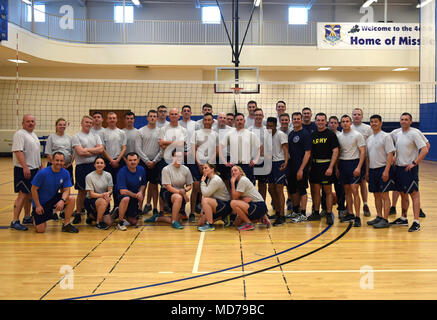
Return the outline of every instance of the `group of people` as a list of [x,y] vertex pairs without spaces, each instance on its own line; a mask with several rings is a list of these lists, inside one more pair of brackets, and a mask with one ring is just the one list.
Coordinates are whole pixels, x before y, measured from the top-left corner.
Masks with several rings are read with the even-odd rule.
[[[12,146],[16,197],[11,228],[25,231],[28,224],[34,224],[36,232],[45,232],[47,220],[63,218],[62,231],[75,233],[79,230],[73,225],[81,222],[82,215],[86,213],[86,223],[100,229],[108,229],[117,219],[116,226],[121,231],[138,224],[141,214],[153,213],[144,223],[166,222],[176,229],[184,229],[183,220],[195,222],[197,217],[198,231],[212,231],[216,220],[222,220],[226,226],[235,225],[240,231],[253,230],[257,221],[269,227],[283,225],[287,218],[296,223],[307,221],[320,221],[324,215],[328,226],[334,223],[333,204],[338,203],[338,219],[342,222],[352,221],[355,227],[361,227],[360,211],[362,198],[364,215],[369,217],[368,192],[374,193],[376,218],[366,222],[375,228],[408,225],[407,213],[411,196],[414,220],[408,231],[420,231],[419,217],[424,215],[420,208],[418,165],[430,150],[429,142],[419,130],[412,127],[412,115],[404,112],[400,119],[400,128],[389,133],[383,132],[381,115],[370,116],[370,126],[363,123],[363,110],[355,108],[350,115],[328,117],[323,113],[317,113],[312,123],[312,110],[307,107],[300,112],[287,113],[285,101],[276,102],[277,115],[265,118],[263,110],[257,106],[256,101],[249,101],[247,105],[248,115],[221,112],[214,118],[212,105],[202,105],[202,120],[191,120],[192,113],[190,105],[168,110],[164,105],[147,112],[147,125],[139,129],[134,128],[135,114],[129,111],[124,115],[125,129],[117,128],[117,114],[111,112],[106,115],[107,128],[103,128],[103,114],[97,111],[91,116],[83,116],[80,131],[71,137],[66,134],[67,121],[61,118],[56,121],[56,131],[47,138],[45,150],[48,160],[47,167],[43,168],[40,155],[40,142],[34,131],[36,118],[29,114],[23,117],[22,128],[15,133]],[[402,216],[392,222],[387,221],[389,214],[394,213],[399,194],[402,200]],[[309,185],[312,199],[312,214],[306,215]],[[268,190],[275,215],[269,216],[266,201]],[[25,215],[21,224],[18,216],[24,207]],[[74,183],[77,197],[69,192]],[[389,191],[393,191],[393,202],[390,203]],[[284,185],[287,189],[287,200],[284,193]],[[190,202],[190,212],[185,211]]]

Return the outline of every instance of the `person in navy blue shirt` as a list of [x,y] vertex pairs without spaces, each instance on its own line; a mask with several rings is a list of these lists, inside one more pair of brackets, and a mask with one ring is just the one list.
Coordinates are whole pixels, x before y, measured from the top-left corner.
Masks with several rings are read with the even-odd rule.
[[31,192],[33,200],[33,210],[32,214],[34,219],[34,225],[37,233],[44,233],[46,229],[46,221],[53,219],[54,212],[64,210],[65,214],[65,219],[62,228],[62,232],[78,233],[78,229],[73,226],[70,221],[75,205],[75,196],[70,196],[70,188],[72,185],[69,172],[63,168],[65,163],[64,154],[60,152],[55,152],[52,157],[53,161],[51,166],[45,168],[39,171],[33,179],[32,182]]
[[311,121],[312,117],[312,112],[310,108],[308,107],[304,107],[302,110],[302,127],[308,131],[311,135],[314,131],[317,131],[317,127],[315,123]]
[[136,225],[138,221],[138,215],[141,210],[144,198],[144,192],[146,184],[146,175],[145,170],[142,166],[138,166],[139,162],[139,155],[135,152],[129,152],[126,157],[126,166],[122,167],[117,175],[116,190],[120,200],[119,207],[119,221],[117,225],[118,230],[127,231],[126,226],[132,225]]
[[311,155],[312,143],[311,135],[308,130],[305,130],[302,125],[302,115],[299,111],[292,114],[293,131],[288,135],[288,145],[290,157],[289,164],[289,172],[287,188],[289,193],[292,195],[293,207],[292,222],[296,223],[306,220],[307,191],[308,185],[308,180],[309,160]]

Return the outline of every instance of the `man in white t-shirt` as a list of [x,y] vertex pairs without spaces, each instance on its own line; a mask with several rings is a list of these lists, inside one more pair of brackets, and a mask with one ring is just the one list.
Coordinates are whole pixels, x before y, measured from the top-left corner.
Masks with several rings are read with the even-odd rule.
[[92,114],[93,119],[93,125],[91,129],[89,130],[93,133],[99,135],[100,138],[103,142],[103,134],[105,130],[106,129],[102,126],[103,124],[103,113],[99,111],[97,111]]
[[[373,134],[372,130],[370,126],[362,122],[363,118],[363,111],[359,108],[355,108],[352,112],[352,117],[353,123],[351,127],[352,129],[357,131],[361,133],[365,141],[366,141],[369,136]],[[362,168],[361,177],[360,191],[363,202],[363,214],[367,217],[371,215],[368,205],[368,192],[365,174],[366,169],[365,164]]]
[[[405,215],[408,208],[408,194],[411,197],[413,206],[414,220],[408,231],[413,232],[420,230],[419,216],[420,210],[420,195],[419,188],[418,165],[425,157],[429,150],[420,134],[415,130],[411,130],[412,118],[411,114],[406,112],[401,115],[400,122],[402,130],[391,134],[396,148],[395,173],[395,182],[397,190],[401,193],[402,207],[405,208]],[[389,224],[392,226],[408,226],[408,221],[404,215]]]
[[157,128],[161,128],[165,126],[170,123],[166,120],[167,114],[167,107],[163,105],[160,105],[157,109],[158,115],[158,119],[156,123]]
[[[211,104],[205,103],[202,107],[202,115],[209,113],[213,114],[213,108]],[[204,127],[203,122],[203,118],[196,121],[196,125],[195,130],[203,129]],[[217,120],[213,119],[213,123],[212,128],[214,131],[217,125]]]
[[30,214],[31,202],[32,197],[31,192],[31,181],[40,169],[42,168],[40,154],[41,150],[39,140],[36,134],[33,132],[36,124],[34,116],[30,114],[23,115],[22,124],[22,128],[16,132],[13,137],[12,147],[14,170],[14,192],[17,193],[17,197],[14,203],[14,208],[13,219],[11,223],[10,228],[21,231],[25,231],[29,229],[20,223],[19,216],[24,205],[25,215],[23,219],[23,224],[33,224],[33,220]]
[[125,156],[129,153],[137,151],[136,150],[136,145],[135,147],[136,138],[138,133],[138,129],[134,127],[135,121],[135,113],[134,113],[130,111],[124,115],[125,128],[123,130],[126,135],[127,142]]
[[[248,116],[245,117],[245,128],[248,128],[254,125],[255,121],[255,109],[257,109],[257,102],[253,100],[252,100],[247,103]],[[235,125],[236,127],[236,124]]]

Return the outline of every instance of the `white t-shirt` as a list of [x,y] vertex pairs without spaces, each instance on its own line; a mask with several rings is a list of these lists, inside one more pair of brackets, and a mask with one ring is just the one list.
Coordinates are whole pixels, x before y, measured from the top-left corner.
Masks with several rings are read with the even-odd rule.
[[181,190],[187,185],[191,185],[193,182],[192,176],[190,171],[187,166],[181,165],[178,169],[172,164],[168,164],[162,171],[162,185],[170,185],[175,188]]
[[[425,144],[429,143],[429,141],[426,137],[419,129],[412,127],[410,127],[410,130],[416,131],[421,137],[425,143]],[[401,129],[403,128],[396,128],[398,129],[394,129],[390,134],[395,134],[403,130]]]
[[102,142],[103,142],[103,134],[105,130],[105,129],[106,128],[102,127],[96,130],[94,127],[91,127],[90,132],[91,132],[99,136]]
[[425,142],[419,133],[417,131],[419,130],[411,130],[411,128],[405,132],[401,130],[391,134],[396,148],[396,166],[406,166],[411,164],[417,158],[420,149],[426,146]]
[[249,164],[252,159],[253,159],[252,154],[257,151],[260,147],[260,142],[256,134],[246,129],[236,130],[238,129],[234,128],[229,130],[220,143],[224,147],[229,147],[230,155],[230,162],[235,163]]
[[47,140],[45,150],[45,154],[48,155],[53,155],[53,153],[58,152],[62,152],[64,155],[65,164],[69,164],[71,162],[72,158],[73,149],[72,144],[72,139],[69,135],[65,134],[61,136],[55,133],[51,134],[50,134]]
[[[160,128],[159,135],[159,139],[161,139],[167,141],[184,141],[185,143],[184,147],[184,151],[187,151],[187,130],[181,126],[173,126],[169,124],[164,127]],[[161,158],[164,158],[164,150],[162,150],[161,154]],[[170,161],[171,156],[169,155],[170,156],[166,156],[168,161]],[[167,147],[166,151],[169,148]]]
[[254,126],[255,122],[255,118],[250,118],[250,116],[245,116],[245,128],[249,128],[253,126]]
[[360,158],[360,152],[359,148],[366,145],[363,135],[356,130],[352,130],[346,134],[343,130],[337,137],[339,142],[340,147],[340,151],[339,160],[352,160]]
[[226,187],[225,183],[223,181],[218,175],[214,175],[213,178],[208,181],[208,183],[204,182],[201,182],[201,191],[203,196],[206,197],[210,197],[224,201],[228,201],[231,200],[228,190]]
[[37,135],[33,132],[29,132],[24,129],[20,129],[16,131],[13,137],[12,147],[13,157],[13,162],[14,166],[18,167],[22,167],[18,161],[14,152],[17,151],[22,151],[24,155],[25,161],[29,169],[38,169],[41,165],[41,159],[40,155],[41,151],[40,142]]
[[135,128],[131,129],[124,128],[122,131],[125,133],[127,139],[126,148],[126,155],[131,152],[135,152],[136,150],[135,143],[138,132],[138,129]]
[[243,176],[242,176],[238,182],[237,186],[236,187],[236,191],[242,193],[242,197],[247,197],[251,198],[251,201],[256,202],[264,202],[264,200],[253,184],[247,177]]
[[284,161],[285,159],[284,155],[283,146],[284,144],[288,144],[288,137],[283,131],[279,130],[277,130],[275,134],[272,138],[272,161],[275,162],[280,161]]
[[110,156],[114,160],[118,158],[121,152],[122,146],[126,146],[127,144],[127,138],[125,132],[118,128],[112,129],[108,128],[106,128],[103,134],[103,145],[104,145],[107,152]]
[[[199,130],[204,128],[203,119],[204,118],[200,119],[196,121],[196,125],[195,130]],[[218,125],[218,123],[216,119],[214,119],[213,122],[212,129],[215,130]]]
[[[269,143],[270,142],[265,139],[268,139],[270,135],[268,131],[265,126],[257,127],[254,125],[250,127],[249,126],[248,130],[254,133],[257,137],[259,141],[260,145],[264,146],[265,142]],[[262,163],[264,160],[264,155],[265,151],[264,148],[258,163]],[[253,148],[252,153],[252,158],[256,157],[258,150]],[[268,149],[271,150],[271,149],[272,148]]]
[[[86,176],[86,190],[89,191],[93,191],[100,194],[107,192],[109,187],[113,187],[113,182],[111,174],[109,172],[103,171],[101,175],[100,175],[95,171],[93,171]],[[87,191],[87,198],[91,198],[91,197]]]
[[164,122],[160,122],[159,119],[156,123],[156,125],[159,129],[160,128],[164,127],[169,124],[169,121],[165,120]]
[[373,132],[370,126],[364,123],[361,123],[361,124],[357,126],[353,124],[351,126],[352,129],[357,131],[361,133],[365,140],[367,140],[369,136],[373,134]]
[[156,163],[160,161],[161,157],[160,156],[160,151],[161,149],[159,145],[159,133],[160,129],[156,127],[152,129],[147,126],[145,126],[138,130],[139,131],[136,138],[135,149],[139,156],[141,160],[145,163],[152,161]]
[[[187,133],[187,141],[190,142],[194,133],[197,129],[197,125],[196,121],[190,120],[189,121],[179,120],[178,122],[179,126],[180,126],[186,129]],[[187,146],[187,151],[188,153],[191,149],[191,143],[188,143]]]
[[97,155],[93,155],[89,157],[85,157],[79,156],[74,148],[76,146],[81,146],[84,148],[94,148],[98,145],[102,145],[102,142],[100,138],[97,134],[95,134],[90,131],[88,134],[81,131],[77,133],[72,137],[72,144],[74,152],[75,159],[76,165],[78,165],[88,163],[93,163]]
[[388,154],[396,150],[394,146],[393,141],[390,135],[383,131],[381,131],[376,134],[372,134],[366,141],[367,147],[367,154],[369,158],[369,168],[374,169],[384,167],[386,166]]
[[215,152],[218,145],[218,134],[214,130],[208,129],[199,129],[193,134],[191,138],[190,145],[197,145],[196,154],[198,161],[203,164],[208,162],[211,163],[215,163],[216,161]]

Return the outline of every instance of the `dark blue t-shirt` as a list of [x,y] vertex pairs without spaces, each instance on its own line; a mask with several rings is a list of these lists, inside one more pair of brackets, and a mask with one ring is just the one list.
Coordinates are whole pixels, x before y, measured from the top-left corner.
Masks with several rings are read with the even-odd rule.
[[[312,146],[312,141],[311,134],[306,129],[302,129],[296,132],[294,129],[289,135],[288,138],[288,146],[290,158],[289,163],[290,168],[295,171],[299,169],[302,163],[302,161],[306,151],[311,150]],[[309,162],[305,168],[307,170]]]
[[141,186],[146,185],[146,174],[144,169],[141,165],[136,167],[136,172],[129,171],[128,166],[123,166],[119,171],[117,177],[116,190],[126,189],[134,193],[138,193]]
[[[40,204],[43,205],[54,197],[58,192],[59,188],[65,188],[72,187],[72,185],[69,172],[63,168],[58,172],[54,172],[51,165],[39,171],[33,179],[31,183],[39,188],[38,193]],[[35,205],[34,201],[32,201],[33,208]]]
[[303,129],[307,130],[310,134],[310,135],[315,131],[317,131],[317,127],[315,123],[313,122],[312,122],[308,125],[302,123],[302,125]]

